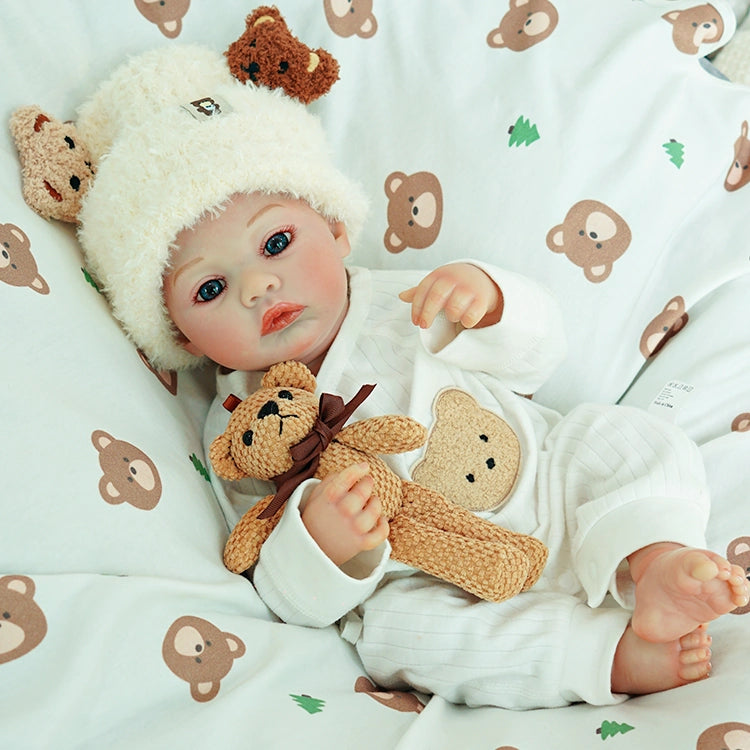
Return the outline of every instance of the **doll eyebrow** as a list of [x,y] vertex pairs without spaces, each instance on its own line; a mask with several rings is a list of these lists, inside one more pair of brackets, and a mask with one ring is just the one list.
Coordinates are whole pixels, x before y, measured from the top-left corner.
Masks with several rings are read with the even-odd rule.
[[249,227],[260,218],[263,214],[272,209],[277,208],[282,208],[281,204],[275,204],[271,203],[273,204],[268,204],[257,211],[247,222],[246,227]]
[[172,277],[172,286],[175,285],[180,275],[196,264],[204,260],[203,256],[199,256],[189,261],[178,269],[176,271]]

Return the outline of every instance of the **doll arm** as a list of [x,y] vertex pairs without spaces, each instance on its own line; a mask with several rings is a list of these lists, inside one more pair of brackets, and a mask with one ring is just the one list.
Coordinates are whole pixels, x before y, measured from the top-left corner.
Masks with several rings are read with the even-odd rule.
[[442,312],[448,321],[455,324],[461,324],[464,328],[485,327],[499,322],[502,316],[504,303],[502,291],[490,276],[476,265],[464,262],[457,262],[441,266],[426,275],[417,286],[402,292],[399,296],[402,301],[412,304],[412,322],[420,328],[427,329],[432,325],[437,314]]
[[316,486],[312,489],[302,511],[302,520],[305,527],[320,548],[332,562],[341,567],[362,552],[375,549],[388,537],[388,524],[382,513],[380,501],[373,492],[373,482],[368,463],[354,464],[340,471],[329,474]]
[[334,622],[370,596],[384,575],[390,554],[390,546],[386,540],[373,550],[362,552],[340,567],[334,564],[311,537],[303,523],[301,511],[311,488],[319,482],[313,479],[302,484],[288,500],[280,521],[261,549],[259,560],[254,570],[253,581],[259,594],[266,604],[285,622],[304,626],[323,627]]
[[546,381],[565,356],[566,345],[560,308],[552,296],[541,286],[527,277],[477,261],[468,261],[488,275],[502,292],[502,316],[496,324],[468,329],[450,321],[443,315],[438,315],[430,327],[419,331],[423,344],[430,353],[453,365],[464,368],[471,362],[471,370],[487,372],[499,378],[510,389],[521,394],[532,394]]

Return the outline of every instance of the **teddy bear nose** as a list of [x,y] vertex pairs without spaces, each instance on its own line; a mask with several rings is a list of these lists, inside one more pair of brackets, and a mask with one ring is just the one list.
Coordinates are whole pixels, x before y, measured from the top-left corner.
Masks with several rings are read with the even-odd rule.
[[269,400],[264,404],[258,412],[257,417],[259,419],[263,419],[269,416],[279,414],[279,409],[277,404],[274,400]]

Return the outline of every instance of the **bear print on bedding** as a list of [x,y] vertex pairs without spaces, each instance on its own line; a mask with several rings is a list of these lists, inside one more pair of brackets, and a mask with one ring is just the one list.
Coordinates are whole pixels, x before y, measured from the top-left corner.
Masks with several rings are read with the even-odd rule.
[[47,623],[44,613],[34,599],[35,585],[32,579],[23,575],[9,575],[0,578],[0,664],[22,657],[40,644],[47,632]]
[[664,14],[663,19],[674,26],[672,34],[674,45],[679,51],[689,55],[698,54],[701,45],[718,41],[724,33],[724,25],[722,17],[714,6],[709,4],[705,4],[682,10],[675,10]]
[[0,224],[0,281],[12,286],[27,287],[40,294],[49,294],[49,286],[43,277],[39,274],[36,262],[32,253],[30,240],[23,230],[13,224]]
[[430,172],[422,171],[409,175],[399,171],[390,174],[385,180],[385,192],[388,199],[387,217],[388,225],[384,239],[386,249],[392,253],[399,253],[408,248],[423,249],[433,244],[436,240],[441,228],[443,212],[443,197],[441,185],[437,177]]
[[516,52],[525,50],[541,42],[550,36],[558,25],[558,13],[556,7],[548,0],[510,0],[510,9],[501,20],[499,26],[491,31],[487,37],[487,44],[493,48],[506,48]]
[[625,220],[612,208],[597,200],[584,200],[576,203],[569,210],[562,224],[556,225],[547,233],[547,247],[554,252],[563,253],[576,265],[581,267],[587,280],[593,283],[599,283],[606,280],[612,272],[614,262],[624,254],[631,242],[631,230]]
[[205,702],[215,698],[219,691],[221,680],[225,678],[231,669],[235,660],[243,656],[246,650],[244,642],[233,634],[221,631],[216,625],[202,618],[193,616],[183,616],[174,621],[165,636],[162,648],[162,653],[165,663],[176,676],[190,684],[191,695],[197,702]]
[[141,450],[128,442],[117,439],[103,430],[96,430],[91,437],[93,445],[99,453],[99,460],[103,473],[99,483],[99,490],[103,499],[110,504],[118,504],[126,502],[141,510],[152,510],[157,504],[161,496],[162,486],[160,476],[152,460]]

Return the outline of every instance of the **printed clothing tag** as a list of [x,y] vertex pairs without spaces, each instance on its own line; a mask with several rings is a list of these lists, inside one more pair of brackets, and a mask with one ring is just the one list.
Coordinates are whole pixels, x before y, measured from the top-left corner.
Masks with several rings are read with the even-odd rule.
[[216,96],[213,97],[208,96],[196,99],[186,104],[181,105],[181,108],[197,120],[202,120],[215,118],[223,114],[227,114],[233,111],[231,105],[224,100]]
[[676,380],[671,380],[666,383],[648,407],[648,411],[653,414],[657,414],[670,421],[674,421],[677,412],[684,402],[694,391],[695,387],[686,383]]

